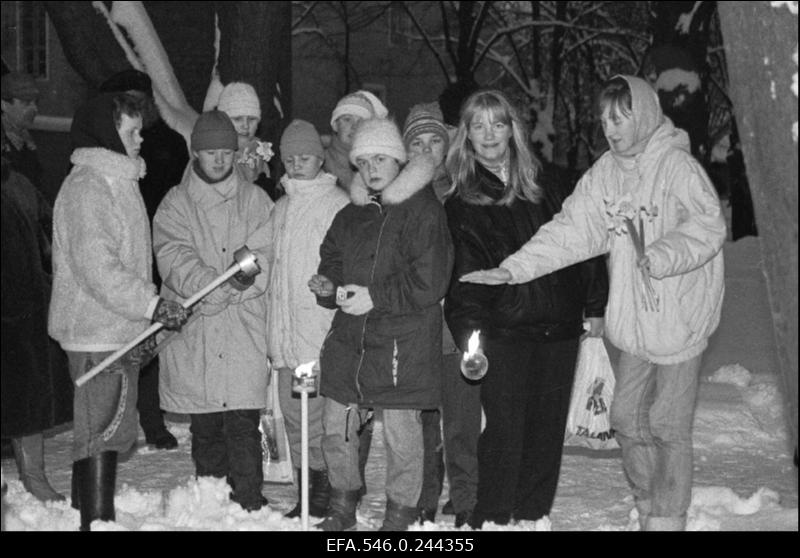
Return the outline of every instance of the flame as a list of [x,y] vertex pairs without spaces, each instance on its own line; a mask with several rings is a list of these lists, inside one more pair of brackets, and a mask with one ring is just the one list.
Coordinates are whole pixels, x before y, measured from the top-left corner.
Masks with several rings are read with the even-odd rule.
[[475,330],[470,337],[468,341],[468,350],[464,357],[465,360],[469,358],[478,352],[480,342],[479,338],[480,330]]
[[295,376],[300,377],[313,376],[313,367],[316,363],[316,361],[312,361],[299,365],[295,370]]

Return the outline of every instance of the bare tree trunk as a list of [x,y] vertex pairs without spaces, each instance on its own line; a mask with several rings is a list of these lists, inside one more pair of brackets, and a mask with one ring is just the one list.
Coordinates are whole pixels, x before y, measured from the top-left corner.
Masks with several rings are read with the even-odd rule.
[[759,232],[780,364],[788,407],[787,416],[792,427],[796,452],[798,429],[798,216],[797,92],[792,90],[792,77],[797,71],[797,62],[792,60],[792,47],[797,45],[797,18],[784,6],[773,7],[767,2],[730,2],[719,2],[719,9],[730,77],[730,91],[743,149]]
[[261,137],[276,141],[291,115],[291,2],[216,2],[221,38],[219,61],[220,78],[223,84],[235,81],[244,81],[254,86],[261,102],[262,116],[259,132]]
[[85,80],[90,87],[96,89],[112,74],[131,67],[113,35],[104,17],[93,8],[90,2],[70,2],[44,1],[44,6],[57,34],[66,58],[75,71]]

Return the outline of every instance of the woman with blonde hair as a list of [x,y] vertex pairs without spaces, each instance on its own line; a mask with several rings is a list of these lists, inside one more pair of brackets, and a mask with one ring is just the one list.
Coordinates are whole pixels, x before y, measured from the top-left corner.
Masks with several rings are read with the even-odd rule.
[[[607,291],[606,265],[600,257],[524,284],[496,287],[460,282],[458,278],[471,271],[493,268],[518,249],[559,211],[569,185],[545,172],[528,147],[526,124],[502,92],[486,89],[472,94],[463,105],[458,130],[446,162],[454,183],[445,206],[455,251],[454,277],[445,300],[445,318],[461,351],[465,351],[470,334],[479,330],[482,348],[489,361],[489,372],[478,384],[452,381],[447,387],[465,392],[462,398],[446,398],[443,413],[446,425],[448,413],[460,413],[464,420],[479,425],[472,430],[477,450],[477,491],[474,502],[453,500],[457,527],[467,523],[477,530],[487,521],[502,525],[514,520],[532,520],[534,529],[546,528],[558,481],[563,439],[579,342],[585,319],[591,323],[590,335],[601,336]],[[480,435],[481,405],[486,415],[486,427]],[[448,408],[447,401],[460,401],[461,409]]]

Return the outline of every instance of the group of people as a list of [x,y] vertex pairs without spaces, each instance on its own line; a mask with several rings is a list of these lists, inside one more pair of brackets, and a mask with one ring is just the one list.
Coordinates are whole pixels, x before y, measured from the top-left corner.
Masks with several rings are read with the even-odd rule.
[[[344,96],[332,111],[332,139],[326,148],[312,123],[294,119],[282,133],[278,149],[283,169],[275,201],[256,183],[258,167],[247,163],[247,150],[256,148],[260,106],[254,88],[241,82],[227,85],[216,109],[199,115],[192,131],[188,162],[149,218],[138,185],[148,171],[142,158],[143,104],[125,85],[97,96],[76,112],[72,126],[73,166],[56,199],[53,215],[53,283],[47,330],[66,352],[73,381],[156,321],[172,332],[141,344],[85,384],[74,388],[73,501],[86,531],[94,519],[113,520],[116,458],[136,444],[138,375],[160,341],[160,409],[189,415],[196,475],[227,479],[232,499],[251,512],[264,506],[260,414],[266,405],[269,381],[277,383],[294,465],[299,466],[301,450],[300,402],[292,387],[296,368],[314,361],[319,392],[308,400],[309,510],[326,532],[355,529],[374,417],[381,419],[386,459],[386,508],[381,530],[403,531],[416,521],[434,521],[446,471],[456,527],[527,521],[545,527],[555,497],[575,366],[582,336],[605,336],[621,350],[612,417],[643,530],[683,529],[691,490],[691,427],[701,355],[719,320],[723,290],[722,259],[725,225],[713,186],[689,152],[687,136],[663,115],[655,91],[639,77],[616,76],[602,86],[597,109],[610,148],[574,187],[555,166],[541,164],[530,149],[526,124],[506,95],[496,90],[477,90],[463,102],[457,127],[447,126],[436,103],[414,106],[400,130],[378,98],[363,90]],[[262,270],[254,275],[240,271],[192,307],[184,302],[236,264],[233,253],[246,244]],[[489,362],[488,374],[477,383],[461,375],[460,362],[475,334]],[[642,245],[619,222],[641,216]],[[286,516],[300,515],[300,501]],[[162,282],[154,284],[153,263]]]

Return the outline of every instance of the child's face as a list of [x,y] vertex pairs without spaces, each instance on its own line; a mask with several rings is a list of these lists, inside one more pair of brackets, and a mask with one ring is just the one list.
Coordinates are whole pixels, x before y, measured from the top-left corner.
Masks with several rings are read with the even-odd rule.
[[194,152],[201,168],[206,175],[213,180],[218,180],[224,177],[232,168],[234,156],[234,151],[229,149],[211,149]]
[[287,174],[291,179],[300,180],[313,180],[318,174],[324,161],[318,156],[310,154],[301,154],[288,156],[282,159]]
[[128,156],[135,159],[139,154],[143,140],[140,134],[143,124],[141,115],[132,117],[124,113],[120,115],[120,122],[117,131]]
[[487,110],[480,110],[475,115],[469,125],[468,137],[480,161],[493,165],[503,162],[509,149],[509,145],[512,135],[512,129],[510,125],[503,122],[498,119],[492,120],[492,114]]
[[238,147],[241,149],[246,146],[249,142],[255,138],[256,131],[260,120],[257,117],[244,115],[231,117],[231,120],[238,135]]
[[335,131],[338,138],[344,145],[349,147],[352,146],[354,137],[355,129],[362,118],[358,116],[349,114],[345,114],[336,119],[335,124]]
[[603,110],[601,117],[601,121],[604,133],[610,147],[615,153],[623,153],[630,149],[635,143],[635,126],[631,114],[626,114],[617,107],[609,104]]
[[412,139],[408,145],[409,158],[413,158],[418,155],[424,153],[429,153],[433,155],[437,165],[441,164],[444,160],[445,154],[445,143],[441,135],[432,132],[420,133]]
[[380,154],[373,155],[365,155],[356,159],[356,163],[360,174],[366,185],[371,189],[375,191],[381,191],[387,186],[396,178],[400,171],[399,162],[392,157]]

